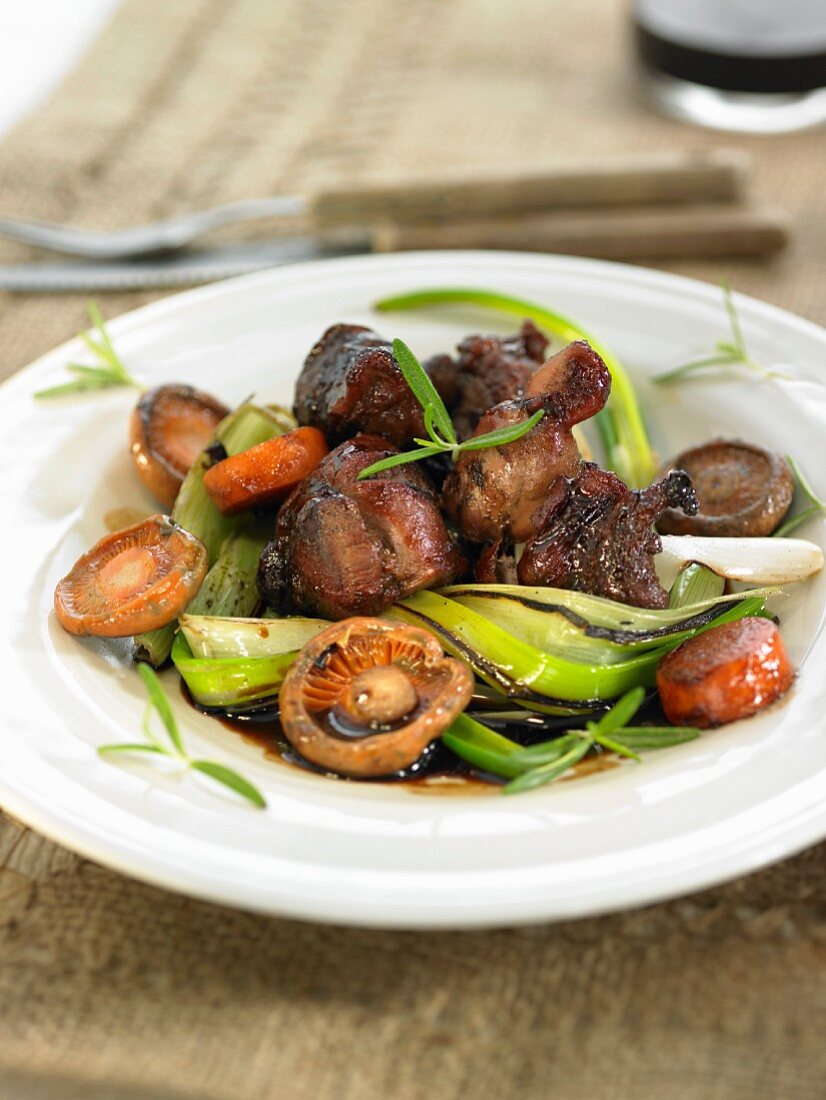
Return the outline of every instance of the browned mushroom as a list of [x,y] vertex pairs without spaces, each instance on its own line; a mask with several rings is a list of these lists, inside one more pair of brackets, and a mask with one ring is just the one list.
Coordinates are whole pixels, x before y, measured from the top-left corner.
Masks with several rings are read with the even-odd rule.
[[184,477],[195,460],[213,436],[218,423],[229,413],[227,407],[210,395],[187,385],[170,384],[158,387],[143,394],[133,412],[130,424],[130,446],[139,476],[148,490],[168,508],[172,506]]
[[779,526],[791,505],[794,492],[794,479],[788,464],[781,456],[742,441],[718,439],[683,452],[669,464],[669,468],[681,468],[689,474],[700,504],[700,511],[693,517],[671,508],[663,514],[656,526],[664,534],[688,534],[704,536],[739,537],[768,536]]
[[472,694],[474,679],[470,669],[460,661],[445,656],[435,636],[422,629],[371,618],[350,618],[327,628],[306,644],[288,673],[280,693],[280,720],[285,735],[294,748],[309,761],[339,775],[364,778],[389,775],[411,766],[467,706]]

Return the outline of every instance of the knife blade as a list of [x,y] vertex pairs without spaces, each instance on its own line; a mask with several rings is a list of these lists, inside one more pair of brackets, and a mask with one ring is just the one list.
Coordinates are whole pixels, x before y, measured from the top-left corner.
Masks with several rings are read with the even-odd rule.
[[0,266],[0,290],[16,293],[64,293],[160,289],[203,284],[272,267],[308,260],[371,252],[370,239],[360,235],[333,242],[307,237],[287,238],[220,247],[177,254],[171,257],[114,262],[75,261],[18,263]]

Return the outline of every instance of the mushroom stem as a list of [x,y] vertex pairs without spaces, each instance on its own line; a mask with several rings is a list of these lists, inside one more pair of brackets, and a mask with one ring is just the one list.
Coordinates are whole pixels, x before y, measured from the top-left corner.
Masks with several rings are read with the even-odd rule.
[[352,682],[348,696],[343,702],[344,709],[361,724],[384,724],[397,721],[409,715],[415,709],[418,699],[416,689],[407,674],[396,664],[374,666],[358,674]]

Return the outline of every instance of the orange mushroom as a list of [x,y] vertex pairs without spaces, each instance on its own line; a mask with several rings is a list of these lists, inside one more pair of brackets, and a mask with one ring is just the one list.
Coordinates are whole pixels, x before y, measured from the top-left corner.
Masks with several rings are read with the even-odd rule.
[[436,637],[420,628],[359,616],[333,624],[306,644],[288,673],[280,693],[280,716],[285,737],[305,759],[339,775],[364,778],[389,775],[411,766],[433,740],[440,736],[466,707],[472,695],[474,679],[470,669],[460,661],[445,656]]
[[213,437],[217,426],[230,410],[211,395],[187,385],[170,384],[158,387],[143,394],[133,412],[130,423],[130,446],[139,476],[146,487],[165,507],[171,508],[186,474],[200,453]]
[[207,551],[200,541],[165,515],[155,515],[140,523],[104,537],[80,558],[56,587],[54,599],[55,612],[62,626],[72,634],[111,637],[131,636],[161,627],[175,620],[198,591],[207,571]]

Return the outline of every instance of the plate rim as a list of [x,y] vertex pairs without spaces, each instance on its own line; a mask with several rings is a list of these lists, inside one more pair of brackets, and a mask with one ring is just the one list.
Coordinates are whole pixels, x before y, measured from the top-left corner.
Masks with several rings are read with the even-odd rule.
[[[793,855],[826,836],[826,809],[784,819],[763,841],[711,864],[706,860],[692,870],[690,881],[672,882],[670,875],[645,880],[613,898],[594,903],[587,894],[578,895],[577,903],[561,906],[558,894],[532,904],[520,902],[520,913],[501,912],[502,905],[489,905],[480,913],[463,913],[459,918],[417,909],[411,920],[363,909],[358,901],[331,912],[329,902],[316,897],[295,902],[264,893],[227,897],[218,883],[183,881],[179,867],[166,872],[162,862],[131,851],[117,840],[107,843],[98,829],[84,821],[72,822],[46,808],[20,790],[9,786],[0,774],[0,803],[8,812],[53,841],[118,872],[159,887],[216,904],[270,914],[325,923],[386,928],[457,928],[506,926],[597,915],[664,900],[713,886]],[[378,266],[383,263],[427,259],[438,269],[438,258],[463,262],[495,259],[554,271],[612,275],[643,287],[691,291],[692,297],[709,300],[720,294],[718,285],[656,269],[583,258],[475,250],[346,257],[297,264],[242,276],[171,295],[129,311],[106,323],[113,334],[128,332],[196,300],[203,301],[248,286],[253,287],[298,270]],[[738,303],[826,344],[826,328],[774,305],[737,292]],[[23,385],[44,360],[51,359],[75,342],[72,338],[43,354],[0,384],[0,401]]]

